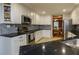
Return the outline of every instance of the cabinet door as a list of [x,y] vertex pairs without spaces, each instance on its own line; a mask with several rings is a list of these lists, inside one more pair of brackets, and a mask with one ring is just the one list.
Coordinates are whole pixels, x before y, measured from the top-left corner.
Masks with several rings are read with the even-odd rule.
[[12,38],[12,39],[11,43],[12,41],[11,45],[12,49],[11,47],[12,51],[13,56],[14,55],[18,55],[19,54],[20,46],[23,46],[27,44],[26,38],[26,34],[25,34],[23,35],[22,35]]
[[2,18],[0,18],[4,21],[1,23],[12,23],[11,18],[11,3],[3,3],[2,6]]
[[50,39],[51,34],[50,30],[42,30],[42,37],[49,37]]
[[37,13],[35,16],[35,24],[40,24],[40,17]]
[[41,39],[41,35],[40,31],[36,31],[38,32],[35,32],[35,41],[39,41],[37,40]]
[[35,32],[35,41],[38,41],[38,32]]
[[21,24],[21,11],[18,5],[19,4],[12,4],[11,11],[11,17],[12,23],[19,24]]
[[20,45],[20,46],[27,45],[26,36],[26,34],[22,35],[19,37],[20,41],[19,39]]
[[6,37],[0,36],[0,55],[10,55],[11,53],[11,39]]
[[11,48],[12,46],[11,50],[12,48],[12,55],[19,55],[20,44],[19,39],[18,37],[14,37],[13,39],[12,37],[12,43]]
[[4,18],[3,15],[4,15],[3,12],[3,5],[4,4],[0,3],[0,23],[3,23]]

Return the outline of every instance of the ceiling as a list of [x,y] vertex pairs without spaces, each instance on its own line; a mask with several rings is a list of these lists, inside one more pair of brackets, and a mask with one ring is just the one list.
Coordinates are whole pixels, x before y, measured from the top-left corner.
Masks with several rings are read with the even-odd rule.
[[[36,13],[41,14],[42,14],[43,10],[44,12],[45,10],[46,14],[51,15],[58,15],[62,14],[60,15],[64,14],[68,14],[72,12],[72,10],[79,4],[71,3],[25,3],[23,4],[33,10],[35,10]],[[66,9],[66,11],[64,12],[61,10]]]

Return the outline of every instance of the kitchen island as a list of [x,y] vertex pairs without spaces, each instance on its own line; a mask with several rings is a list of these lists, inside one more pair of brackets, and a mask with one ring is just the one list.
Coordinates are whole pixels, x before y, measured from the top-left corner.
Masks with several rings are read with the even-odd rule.
[[[23,46],[21,46],[20,49],[20,55],[79,55],[79,49],[77,48],[72,47],[66,44],[65,43],[65,42],[71,40],[71,41],[76,40],[78,40],[79,42],[79,36],[75,33],[79,33],[79,32],[76,31],[72,32],[74,31],[70,31],[75,34],[76,34],[76,36],[68,38],[65,39],[67,40],[59,41],[54,41],[42,43],[38,44],[30,45],[25,46],[27,45]],[[77,41],[77,43],[78,43],[78,42]],[[63,42],[64,42],[64,43],[63,43]]]
[[60,41],[56,41],[58,42],[48,42],[34,45],[21,46],[20,49],[20,55],[75,55],[79,54],[79,49],[76,49],[71,47],[64,44]]

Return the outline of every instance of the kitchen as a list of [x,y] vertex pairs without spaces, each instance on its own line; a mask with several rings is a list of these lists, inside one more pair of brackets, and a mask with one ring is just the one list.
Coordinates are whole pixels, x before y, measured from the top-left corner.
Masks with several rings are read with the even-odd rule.
[[[14,3],[13,4],[7,3],[3,3],[5,4],[0,3],[0,17],[1,15],[0,20],[1,18],[0,23],[0,46],[1,50],[0,48],[0,54],[3,55],[19,55],[19,53],[22,54],[22,50],[20,53],[20,47],[22,46],[26,46],[36,44],[42,43],[50,41],[50,42],[54,40],[55,41],[54,39],[58,39],[56,40],[61,41],[61,39],[66,40],[67,37],[69,36],[69,38],[74,38],[72,37],[78,36],[72,33],[71,34],[70,32],[68,36],[68,33],[66,35],[66,31],[65,33],[64,30],[61,32],[60,31],[56,32],[54,32],[58,34],[54,34],[57,35],[59,34],[57,33],[63,33],[61,36],[63,37],[59,39],[55,38],[51,38],[53,37],[52,34],[53,33],[52,30],[54,26],[51,25],[53,21],[52,22],[52,18],[51,15],[47,14],[49,15],[45,15],[46,12],[44,11],[41,12],[43,13],[39,12],[38,11],[37,13],[38,9],[36,10],[31,8],[33,7],[29,6],[34,4],[22,4],[18,3],[20,4]],[[65,14],[64,13],[62,17],[63,19],[61,20],[65,19],[70,20],[70,17],[73,19],[76,19],[75,23],[74,20],[72,22],[72,24],[76,24],[74,25],[78,24],[77,14],[76,14],[78,11],[78,7],[77,10],[72,12],[71,16],[70,15],[70,13]],[[72,11],[70,10],[73,9],[73,8],[79,6],[73,3],[68,5],[70,5],[69,9],[70,7],[72,8],[68,10]],[[58,27],[58,22],[55,22],[55,25],[56,23],[55,29],[57,29],[56,26]],[[59,16],[57,12],[54,12],[58,15],[56,16],[54,17],[57,18],[56,20],[55,21],[60,18],[58,18],[56,17]],[[59,27],[63,29],[66,27],[63,28],[63,23],[62,25],[61,23],[62,27],[61,26]],[[53,5],[49,4],[49,6],[51,5],[52,7]],[[58,4],[61,6],[62,6],[62,4]],[[37,48],[35,47],[37,46],[33,47],[33,48]],[[35,5],[40,5],[38,4],[37,4]],[[60,7],[58,5],[56,6]],[[57,4],[53,4],[55,5]],[[67,5],[66,7],[68,7]],[[40,14],[38,13],[42,13]],[[27,48],[26,50],[28,50]],[[65,26],[65,23],[64,24]],[[43,47],[44,49],[44,46]]]

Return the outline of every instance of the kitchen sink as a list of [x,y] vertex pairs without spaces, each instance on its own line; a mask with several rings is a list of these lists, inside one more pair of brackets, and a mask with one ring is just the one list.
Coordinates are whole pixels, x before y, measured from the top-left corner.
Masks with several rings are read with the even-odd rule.
[[73,48],[78,48],[79,50],[79,39],[71,39],[73,40],[69,40],[62,42],[62,43]]

